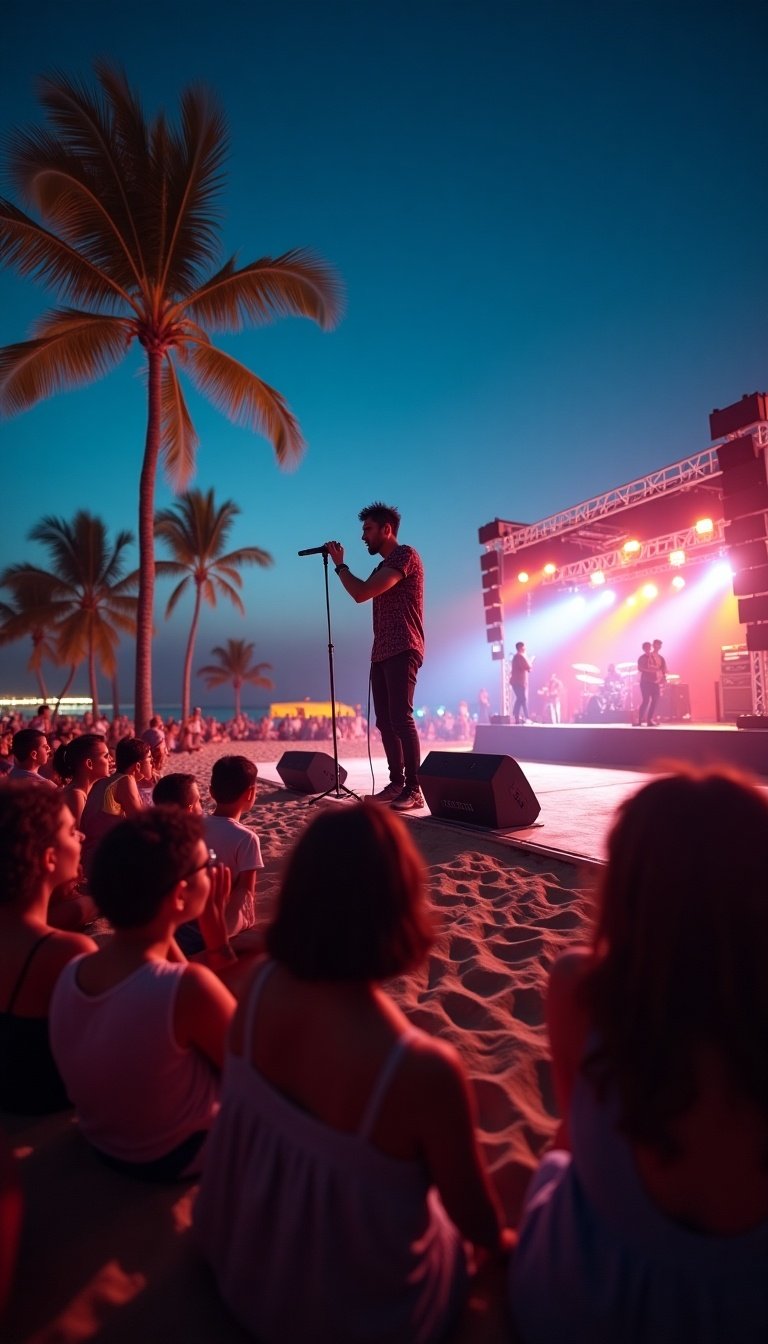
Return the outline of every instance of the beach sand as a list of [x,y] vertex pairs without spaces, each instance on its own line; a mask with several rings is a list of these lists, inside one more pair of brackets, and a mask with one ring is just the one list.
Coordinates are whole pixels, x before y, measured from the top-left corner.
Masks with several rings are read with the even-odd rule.
[[[561,949],[583,936],[589,915],[588,879],[572,864],[514,851],[496,839],[429,818],[408,816],[408,825],[428,867],[430,896],[439,932],[425,968],[386,986],[414,1024],[454,1044],[462,1056],[476,1096],[480,1139],[510,1226],[517,1222],[527,1180],[555,1130],[556,1120],[544,1022],[544,994],[548,967]],[[209,1276],[190,1248],[189,1227],[194,1190],[145,1188],[102,1167],[81,1142],[70,1117],[25,1122],[6,1117],[14,1148],[21,1157],[27,1213],[14,1293],[3,1336],[9,1343],[70,1344],[81,1341],[238,1341],[247,1339],[220,1303]],[[315,810],[306,798],[262,782],[248,822],[259,833],[265,865],[257,890],[260,926],[269,920],[284,855]],[[505,1337],[499,1294],[476,1291],[455,1340],[480,1343]],[[225,752],[241,752],[257,760],[275,760],[275,744],[223,744],[172,757],[167,770],[195,773],[206,795],[212,760]],[[345,806],[332,800],[320,806]]]

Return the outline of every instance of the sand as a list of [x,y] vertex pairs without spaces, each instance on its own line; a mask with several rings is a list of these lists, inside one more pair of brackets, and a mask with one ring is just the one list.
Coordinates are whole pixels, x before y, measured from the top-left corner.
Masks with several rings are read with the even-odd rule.
[[[544,995],[548,967],[561,949],[583,936],[589,914],[588,881],[574,865],[513,851],[491,835],[469,832],[434,819],[408,816],[408,823],[428,866],[429,891],[440,932],[423,970],[392,982],[388,988],[414,1024],[452,1042],[461,1053],[475,1092],[481,1143],[510,1225],[516,1225],[527,1180],[551,1139],[556,1121],[544,1021]],[[80,1140],[70,1118],[27,1121],[5,1118],[24,1176],[27,1217],[14,1294],[2,1336],[9,1341],[73,1344],[77,1341],[240,1341],[246,1338],[221,1305],[206,1270],[195,1258],[188,1235],[194,1190],[151,1190],[103,1169]],[[259,923],[269,920],[284,855],[314,811],[305,798],[264,782],[247,821],[260,836],[265,865],[258,891]],[[479,1343],[504,1337],[499,1296],[476,1293],[455,1340]],[[214,757],[233,750],[261,760],[275,760],[275,744],[211,744],[195,755],[174,755],[168,769],[194,772],[205,792]],[[320,806],[345,806],[332,800]]]

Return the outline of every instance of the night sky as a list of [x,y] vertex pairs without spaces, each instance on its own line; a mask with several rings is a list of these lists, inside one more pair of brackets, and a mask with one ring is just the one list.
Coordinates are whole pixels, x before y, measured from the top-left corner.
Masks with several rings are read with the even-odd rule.
[[[246,620],[225,604],[203,614],[195,666],[228,637],[253,639],[257,658],[274,664],[275,698],[326,697],[328,684],[321,560],[297,558],[296,551],[338,536],[355,573],[371,571],[356,513],[377,497],[402,509],[401,539],[419,548],[427,571],[427,658],[416,693],[419,704],[454,703],[495,680],[483,626],[477,528],[494,517],[532,521],[707,446],[709,411],[768,385],[765,296],[768,291],[766,156],[768,8],[764,3],[628,3],[396,0],[385,3],[148,3],[12,2],[5,8],[1,128],[38,120],[34,77],[55,67],[87,77],[93,57],[104,54],[123,65],[149,111],[173,110],[184,85],[202,81],[215,89],[230,121],[231,150],[223,204],[223,249],[244,261],[309,245],[335,265],[347,288],[347,316],[333,334],[296,319],[216,340],[285,395],[310,445],[296,472],[280,472],[267,442],[231,424],[190,388],[189,403],[201,440],[195,484],[242,508],[231,542],[271,550],[275,567],[245,573]],[[81,506],[134,533],[146,406],[138,349],[97,384],[63,394],[2,426],[4,502],[0,562],[46,561],[25,533],[45,513],[69,517]],[[351,602],[331,571],[338,697],[354,702],[365,698],[371,613]],[[166,584],[158,585],[155,701],[176,702],[191,599],[165,624]],[[22,339],[51,296],[4,270],[0,275],[0,345]],[[2,690],[30,687],[24,645],[3,651]],[[120,667],[123,699],[133,698],[132,660],[127,648]],[[163,482],[158,507],[174,498]]]

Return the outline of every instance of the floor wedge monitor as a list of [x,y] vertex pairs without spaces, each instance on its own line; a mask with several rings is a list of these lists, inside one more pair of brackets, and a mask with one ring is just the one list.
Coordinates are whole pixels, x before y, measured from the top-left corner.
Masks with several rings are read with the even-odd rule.
[[[277,771],[285,786],[295,792],[308,793],[319,793],[336,787],[334,760],[332,756],[326,753],[315,751],[285,751],[277,764]],[[347,771],[339,765],[339,785],[343,784],[347,777]]]
[[419,769],[419,781],[429,810],[434,816],[496,829],[532,826],[541,811],[540,804],[519,764],[509,755],[430,751]]

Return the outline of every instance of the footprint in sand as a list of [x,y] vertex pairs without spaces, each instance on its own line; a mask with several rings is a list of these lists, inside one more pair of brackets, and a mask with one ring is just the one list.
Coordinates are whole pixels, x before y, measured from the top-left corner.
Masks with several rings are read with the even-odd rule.
[[545,1016],[544,998],[542,992],[536,989],[518,989],[514,991],[512,1010],[515,1018],[530,1026],[539,1026],[544,1022]]
[[482,966],[477,966],[467,971],[463,978],[464,987],[472,993],[487,999],[505,991],[510,991],[513,986],[512,978],[506,974],[492,970]]
[[453,991],[444,996],[442,1006],[448,1018],[459,1029],[471,1031],[480,1030],[487,1030],[492,1025],[492,1021],[488,1003],[479,1000],[470,994],[465,994],[458,991]]
[[450,960],[456,963],[460,963],[477,957],[479,950],[475,942],[468,938],[455,935],[450,939],[448,951]]
[[543,947],[542,938],[538,935],[526,933],[525,937],[519,938],[513,943],[501,939],[489,940],[488,945],[489,949],[498,960],[510,965],[515,965],[539,956]]

